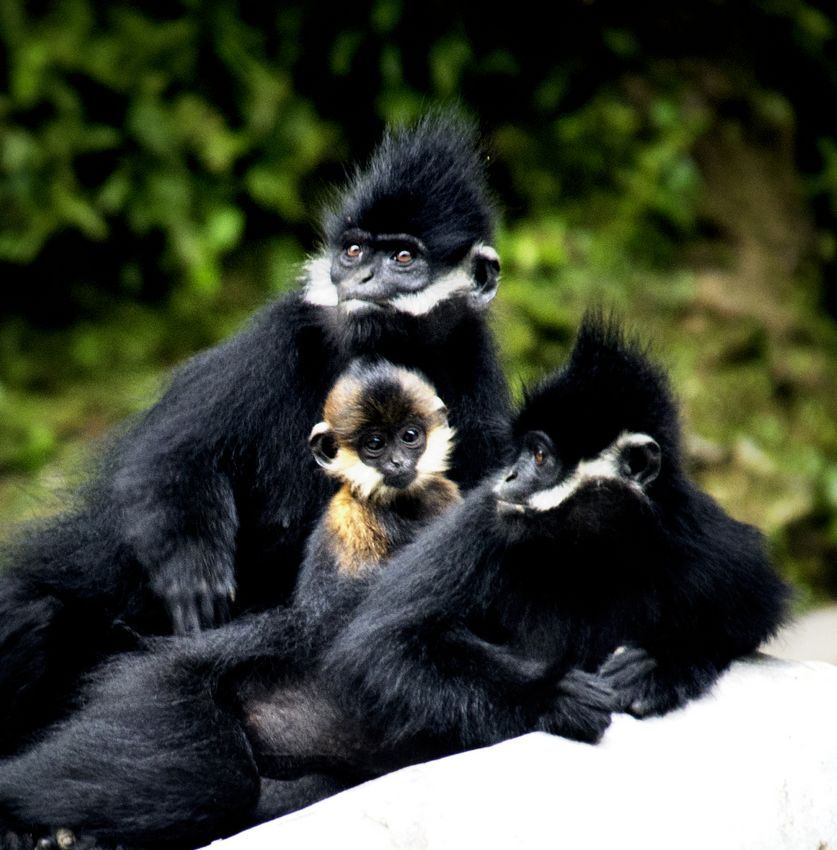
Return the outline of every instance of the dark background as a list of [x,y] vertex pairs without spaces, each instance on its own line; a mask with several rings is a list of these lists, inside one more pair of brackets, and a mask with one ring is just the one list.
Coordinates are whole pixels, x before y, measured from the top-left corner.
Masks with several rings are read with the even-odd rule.
[[432,103],[454,101],[481,123],[490,157],[490,178],[504,216],[499,241],[505,275],[494,313],[506,365],[516,388],[561,361],[585,305],[613,306],[652,340],[673,375],[683,406],[694,475],[735,515],[765,529],[780,567],[801,587],[800,604],[837,594],[837,239],[837,13],[829,1],[732,0],[630,3],[573,0],[553,4],[559,23],[545,23],[538,5],[518,1],[494,16],[478,3],[466,11],[449,2],[265,3],[0,0],[0,524],[60,508],[65,488],[78,481],[91,443],[115,423],[153,400],[170,366],[235,330],[260,303],[292,285],[300,259],[316,245],[316,212],[351,162],[367,157],[386,120],[410,120]]

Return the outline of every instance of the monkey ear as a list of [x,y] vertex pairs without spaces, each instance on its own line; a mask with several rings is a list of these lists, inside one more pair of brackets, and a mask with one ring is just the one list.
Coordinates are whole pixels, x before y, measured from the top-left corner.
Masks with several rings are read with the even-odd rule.
[[329,470],[337,454],[338,446],[337,441],[331,428],[327,422],[323,421],[314,426],[309,437],[309,446],[317,463],[323,468]]
[[435,396],[432,403],[432,411],[437,421],[443,424],[447,424],[448,420],[448,408],[439,396]]
[[478,244],[470,251],[470,258],[472,266],[471,271],[474,288],[472,292],[472,297],[479,307],[485,307],[495,296],[499,285],[500,271],[500,260],[497,251],[490,245]]

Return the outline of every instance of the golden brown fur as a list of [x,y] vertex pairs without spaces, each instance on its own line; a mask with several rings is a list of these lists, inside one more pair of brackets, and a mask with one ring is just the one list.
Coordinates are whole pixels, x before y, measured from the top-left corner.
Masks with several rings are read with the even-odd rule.
[[324,403],[323,418],[331,426],[338,441],[344,445],[366,425],[377,421],[403,417],[409,412],[420,411],[438,425],[445,416],[439,412],[440,401],[431,385],[415,373],[403,368],[397,368],[401,393],[397,396],[378,401],[369,397],[362,379],[355,374],[344,375],[335,385]]
[[[326,513],[326,527],[333,537],[333,549],[339,572],[344,575],[355,576],[385,560],[392,552],[394,541],[388,518],[399,505],[388,500],[386,507],[373,499],[363,501],[356,497],[349,485],[345,484],[331,500]],[[403,497],[404,506],[416,514],[414,520],[427,520],[439,514],[449,506],[462,500],[457,485],[440,474],[425,481],[420,493]]]

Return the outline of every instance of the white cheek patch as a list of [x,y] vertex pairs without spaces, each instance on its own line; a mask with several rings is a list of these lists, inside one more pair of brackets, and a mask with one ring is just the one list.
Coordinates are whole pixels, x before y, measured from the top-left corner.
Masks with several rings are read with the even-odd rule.
[[415,468],[419,481],[424,476],[430,476],[445,473],[449,466],[449,460],[452,449],[455,432],[451,427],[445,425],[431,429],[428,433],[425,449]]
[[651,439],[648,435],[631,432],[623,432],[614,443],[591,460],[582,460],[570,476],[554,487],[534,493],[527,501],[526,505],[536,511],[546,512],[555,509],[582,488],[595,483],[617,480],[624,485],[630,487],[639,495],[645,498],[644,489],[624,473],[621,467],[620,458],[624,450],[631,445],[646,445]]
[[331,475],[341,480],[346,481],[361,499],[367,500],[384,485],[382,473],[363,463],[355,451],[341,447],[327,471]]
[[472,291],[473,287],[473,282],[470,269],[470,263],[467,261],[441,277],[421,291],[395,296],[387,302],[397,311],[415,316],[425,315],[433,310],[439,304],[459,293]]
[[331,260],[326,256],[319,256],[308,260],[304,267],[305,288],[303,298],[305,302],[315,306],[336,307],[338,303],[338,292],[331,279]]

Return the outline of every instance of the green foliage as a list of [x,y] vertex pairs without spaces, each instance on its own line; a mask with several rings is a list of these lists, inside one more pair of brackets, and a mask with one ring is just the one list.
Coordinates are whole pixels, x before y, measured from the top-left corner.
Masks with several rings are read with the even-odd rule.
[[[240,245],[246,229],[245,211],[251,205],[291,223],[305,223],[311,213],[299,187],[311,170],[333,157],[335,133],[291,87],[287,69],[266,59],[262,34],[236,17],[233,8],[220,4],[206,17],[184,5],[173,19],[161,19],[127,4],[97,4],[89,0],[62,0],[46,13],[30,15],[24,0],[2,0],[3,40],[9,59],[8,89],[0,98],[0,206],[5,211],[0,226],[0,261],[23,264],[51,251],[50,240],[69,231],[76,235],[72,246],[78,250],[127,234],[129,241],[154,234],[162,246],[152,258],[162,272],[200,298],[218,291],[222,281],[222,260]],[[117,285],[129,293],[136,289],[136,270],[128,261],[119,270]],[[210,75],[224,81],[223,99],[214,98]],[[212,58],[207,79],[202,79],[208,52]]]
[[496,312],[505,363],[513,380],[527,383],[562,361],[584,308],[594,303],[614,308],[657,341],[683,399],[696,475],[733,513],[767,528],[777,557],[810,594],[837,593],[837,346],[833,317],[837,310],[837,142],[826,107],[837,94],[834,12],[824,0],[691,0],[634,4],[572,0],[560,6],[561,26],[542,26],[541,8],[529,3],[496,17],[479,6],[370,0],[339,12],[297,4],[238,4],[232,1],[0,0],[0,272],[4,285],[0,352],[0,516],[11,517],[49,509],[42,497],[63,482],[84,444],[152,400],[169,366],[232,332],[261,301],[291,285],[328,187],[343,179],[345,163],[364,158],[385,121],[410,121],[431,103],[459,101],[486,127],[491,180],[506,215],[499,242],[505,273]]

